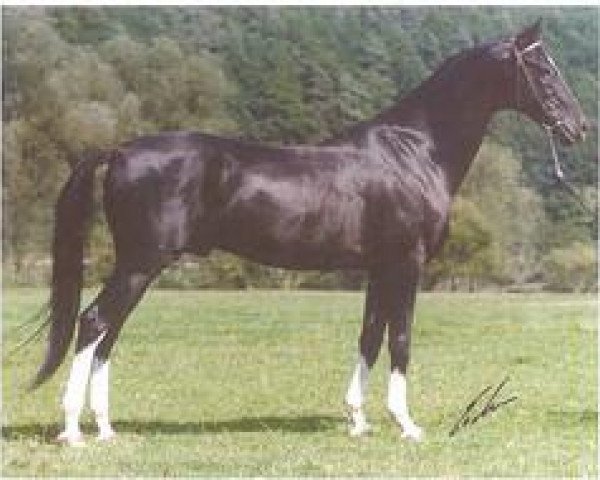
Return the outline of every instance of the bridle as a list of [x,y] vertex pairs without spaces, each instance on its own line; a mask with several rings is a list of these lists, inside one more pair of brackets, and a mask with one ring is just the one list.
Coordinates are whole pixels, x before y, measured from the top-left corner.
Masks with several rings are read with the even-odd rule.
[[[534,81],[526,60],[524,54],[537,48],[542,48],[542,42],[539,40],[520,50],[513,39],[513,50],[517,66],[520,70],[527,83],[527,86],[540,106],[546,119],[552,119],[552,124],[545,121],[542,124],[547,136],[550,146],[553,159],[554,173],[555,178],[558,183],[564,186],[567,191],[576,199],[582,209],[594,218],[596,215],[585,203],[575,188],[565,177],[558,155],[554,135],[555,131],[560,127],[563,122],[557,118],[547,106],[548,102],[540,92]],[[555,66],[551,58],[549,60],[556,73],[560,77],[560,72]],[[517,83],[516,95],[519,96],[519,84]],[[519,75],[517,75],[517,82],[519,82]]]
[[[539,91],[532,77],[531,72],[526,63],[526,59],[524,58],[524,54],[537,48],[541,48],[543,44],[539,40],[520,50],[513,40],[513,49],[516,63],[527,83],[529,89],[542,109],[546,119],[550,118],[554,119],[555,117],[545,110],[547,102]],[[557,119],[551,124],[545,121],[542,125],[548,137],[553,157],[554,165],[554,172],[557,179],[564,180],[564,174],[560,164],[554,139],[554,132],[560,126],[561,121]],[[517,84],[516,94],[519,95],[521,85]],[[520,76],[517,75],[517,82],[519,82]]]
[[[543,97],[539,91],[524,58],[524,54],[537,48],[541,48],[543,44],[539,40],[520,50],[513,40],[513,50],[517,65],[526,81],[529,89],[533,94],[536,100],[542,109],[546,119],[555,117],[545,110],[547,102]],[[557,119],[551,124],[545,121],[542,125],[549,139],[554,163],[554,172],[556,177],[559,181],[564,179],[564,174],[560,164],[554,139],[554,132],[560,126],[561,121]],[[521,76],[517,75],[517,85],[516,94],[519,95],[520,88],[518,83]]]
[[[513,40],[513,50],[517,65],[526,81],[528,89],[533,95],[535,99],[540,106],[546,119],[552,119],[551,123],[545,121],[543,125],[546,131],[554,132],[563,122],[557,118],[553,113],[552,108],[548,106],[548,101],[540,91],[534,80],[530,69],[527,64],[528,60],[524,56],[526,53],[542,47],[542,42],[538,40],[521,50],[517,46]],[[554,65],[552,59],[549,60],[559,76],[561,74]],[[519,84],[517,83],[517,87],[516,94],[519,95]],[[519,82],[519,77],[517,74],[517,82]]]

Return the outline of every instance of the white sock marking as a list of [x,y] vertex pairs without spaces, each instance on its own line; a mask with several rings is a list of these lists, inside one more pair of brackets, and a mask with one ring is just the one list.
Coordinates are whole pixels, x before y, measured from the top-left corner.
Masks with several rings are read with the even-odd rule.
[[399,423],[403,431],[403,436],[419,441],[423,434],[422,429],[416,425],[410,417],[407,402],[407,386],[406,377],[395,368],[390,375],[388,394],[388,408],[396,421]]
[[109,416],[109,400],[108,396],[109,386],[109,360],[102,360],[94,358],[91,366],[90,387],[90,408],[94,411],[99,432],[98,439],[108,439],[114,436],[114,431],[110,425]]
[[79,442],[81,438],[81,433],[79,427],[79,416],[84,405],[85,401],[85,393],[89,377],[94,350],[105,335],[103,332],[99,338],[86,347],[77,354],[74,359],[63,398],[63,407],[65,411],[65,431],[59,435],[59,439],[65,440],[71,443]]
[[363,412],[362,407],[367,390],[369,369],[363,356],[361,356],[355,368],[346,396],[346,402],[350,408],[351,425],[350,428],[350,435],[354,436],[358,436],[369,431],[370,427]]
[[346,396],[346,403],[350,406],[356,408],[362,407],[366,393],[368,382],[368,376],[369,370],[365,359],[361,356],[355,368]]

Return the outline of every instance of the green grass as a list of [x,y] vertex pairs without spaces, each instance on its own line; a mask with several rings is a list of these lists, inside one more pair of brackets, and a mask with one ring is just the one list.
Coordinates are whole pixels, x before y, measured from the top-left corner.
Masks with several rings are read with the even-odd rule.
[[[3,474],[25,476],[177,476],[466,476],[597,476],[597,305],[595,297],[570,295],[420,294],[418,303],[409,382],[410,406],[414,419],[426,429],[425,441],[419,445],[404,441],[384,410],[389,359],[385,349],[372,375],[367,409],[375,434],[357,439],[348,437],[342,401],[356,356],[357,337],[360,327],[363,296],[355,293],[288,292],[181,292],[151,291],[129,320],[114,351],[111,381],[111,413],[119,436],[109,445],[93,442],[94,425],[88,410],[82,419],[90,442],[83,448],[69,448],[51,443],[63,420],[59,405],[67,367],[37,392],[27,393],[19,387],[32,376],[41,356],[41,343],[3,362]],[[519,399],[450,438],[447,432],[471,398],[487,385],[499,383],[507,374],[511,378],[504,392]],[[21,289],[4,291],[4,353],[16,342],[11,329],[25,320],[46,299],[46,291]]]

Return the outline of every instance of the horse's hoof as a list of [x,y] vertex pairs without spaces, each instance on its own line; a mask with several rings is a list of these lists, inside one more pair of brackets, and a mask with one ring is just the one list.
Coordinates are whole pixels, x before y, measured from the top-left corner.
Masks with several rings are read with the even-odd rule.
[[373,430],[370,425],[366,420],[366,418],[361,408],[348,405],[347,415],[349,427],[349,435],[352,437],[358,437],[369,433]]
[[351,425],[348,433],[352,437],[358,437],[369,434],[372,432],[372,428],[370,424],[366,423]]
[[413,424],[407,428],[403,428],[402,438],[417,442],[423,441],[424,433],[423,429],[418,426]]
[[97,435],[96,440],[100,442],[109,442],[115,439],[116,435],[115,431],[111,429],[110,431],[101,432]]
[[424,430],[420,427],[414,423],[410,417],[406,418],[406,416],[401,417],[390,410],[391,416],[394,422],[401,428],[402,432],[401,436],[402,438],[417,442],[422,442],[424,435]]
[[66,445],[74,447],[80,447],[85,446],[83,435],[80,432],[72,433],[64,431],[57,436],[55,440],[57,443]]

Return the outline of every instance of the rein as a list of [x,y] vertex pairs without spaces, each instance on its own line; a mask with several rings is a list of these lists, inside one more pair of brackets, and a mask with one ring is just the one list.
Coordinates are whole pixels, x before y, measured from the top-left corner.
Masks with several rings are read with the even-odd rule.
[[544,125],[547,137],[550,144],[553,159],[554,171],[554,176],[558,185],[562,185],[569,194],[576,200],[580,207],[584,212],[592,217],[592,219],[589,223],[593,223],[593,219],[596,217],[596,213],[585,203],[580,194],[576,189],[573,184],[566,179],[559,159],[553,133],[554,128],[549,125]]

